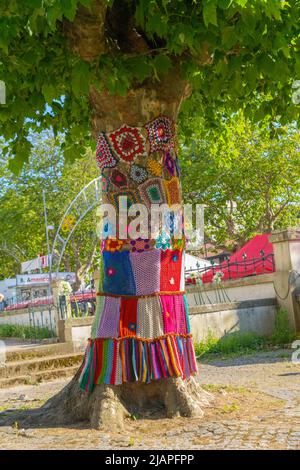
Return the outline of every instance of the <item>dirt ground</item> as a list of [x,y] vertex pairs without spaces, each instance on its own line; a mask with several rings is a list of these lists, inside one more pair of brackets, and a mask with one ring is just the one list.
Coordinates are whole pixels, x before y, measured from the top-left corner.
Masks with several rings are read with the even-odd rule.
[[[28,410],[40,406],[67,383],[67,379],[34,385],[19,386],[10,389],[0,390],[0,449],[158,449],[300,449],[300,363],[291,363],[291,352],[285,350],[225,360],[203,361],[199,362],[199,379],[205,389],[211,393],[213,398],[210,407],[206,408],[204,418],[191,420],[187,418],[165,419],[158,419],[154,416],[147,419],[128,420],[123,431],[119,433],[106,433],[89,429],[84,423],[66,427],[23,429],[18,421],[18,410]],[[15,413],[16,421],[14,426],[5,426],[5,415]]]

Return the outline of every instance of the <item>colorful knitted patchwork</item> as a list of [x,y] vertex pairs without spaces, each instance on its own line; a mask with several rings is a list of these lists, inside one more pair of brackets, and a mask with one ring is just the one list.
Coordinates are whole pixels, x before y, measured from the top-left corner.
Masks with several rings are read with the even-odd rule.
[[89,340],[85,355],[85,359],[81,368],[79,380],[82,388],[87,391],[93,391],[94,385],[103,383],[113,385],[117,385],[123,382],[139,381],[148,383],[153,380],[170,377],[181,377],[185,379],[197,372],[197,367],[192,340],[190,336],[170,335],[166,335],[151,341],[138,340],[132,337],[121,339],[105,339],[101,338],[94,340]]
[[132,336],[136,337],[137,321],[137,306],[138,298],[121,298],[120,321],[120,331],[119,336],[122,337]]
[[131,179],[136,183],[139,184],[143,182],[147,179],[148,175],[146,169],[138,165],[134,164],[131,166],[130,175]]
[[175,160],[174,160],[169,152],[166,152],[164,161],[164,165],[168,172],[172,177],[174,176],[176,167],[175,162]]
[[[185,239],[175,239],[176,222],[171,212],[164,222],[170,230],[166,233],[165,227],[151,238],[130,239],[130,228],[132,217],[128,217],[124,240],[118,225],[107,221],[103,224],[102,256],[95,317],[80,374],[79,382],[82,389],[91,392],[96,384],[120,385],[125,382],[138,381],[148,383],[153,380],[170,377],[181,377],[185,379],[198,372],[190,330],[187,301],[184,292],[184,255]],[[124,125],[113,132],[100,134],[97,146],[97,161],[102,173],[102,202],[114,204],[118,216],[120,196],[126,196],[127,200],[121,204],[122,209],[129,209],[133,203],[144,203],[149,210],[152,204],[182,204],[179,176],[179,168],[175,145],[175,127],[170,117],[160,116],[141,128]],[[149,229],[152,220],[149,215]]]
[[104,270],[104,274],[103,287],[104,291],[111,294],[128,295],[136,295],[136,290],[134,277],[130,260],[129,256],[129,252],[115,252],[113,253],[105,251],[103,252]]
[[160,291],[160,278],[161,262],[160,264],[161,251],[156,249],[151,250],[142,252],[143,253],[134,252],[130,254],[130,259],[134,276],[136,289],[136,295],[145,295],[154,293]]
[[162,179],[158,178],[153,178],[148,180],[139,186],[140,195],[145,204],[149,207],[153,204],[159,204],[166,203],[166,198],[163,186]]
[[164,328],[163,323],[162,308],[159,296],[153,296],[146,298],[141,298],[138,300],[137,321],[137,329],[136,333],[138,337],[155,339],[164,335]]
[[188,333],[187,329],[185,309],[183,297],[182,295],[161,295],[160,298],[162,306],[164,327],[164,332],[167,333],[175,333],[173,332],[184,334]]
[[119,188],[123,188],[127,187],[127,179],[126,175],[125,175],[118,170],[116,169],[114,169],[111,174],[111,175],[110,179],[113,184]]
[[151,150],[152,153],[158,150],[169,150],[174,147],[174,125],[171,119],[165,116],[160,116],[149,123],[145,125],[148,132],[148,136]]
[[112,143],[112,146],[117,155],[123,160],[129,162],[133,161],[136,156],[141,155],[145,155],[145,141],[143,136],[139,129],[124,125],[116,131],[109,134],[109,138]]
[[107,193],[109,189],[110,185],[109,179],[106,175],[102,174],[101,187],[102,192]]
[[120,308],[120,297],[105,297],[104,300],[102,313],[100,317],[96,337],[119,337]]
[[114,205],[114,206],[118,211],[119,205],[122,201],[120,199],[121,196],[126,196],[127,200],[127,208],[129,208],[134,204],[140,203],[142,202],[140,197],[139,197],[138,193],[133,190],[125,190],[127,191],[112,192],[107,195],[108,199],[108,203],[109,202]]
[[105,133],[101,132],[99,136],[97,144],[96,155],[96,160],[99,167],[101,171],[105,168],[111,168],[116,166],[118,162],[118,160],[112,151],[106,136]]
[[160,287],[160,291],[180,291],[181,283],[182,257],[182,251],[176,250],[167,250],[161,252],[161,266]]
[[172,177],[169,181],[165,180],[164,182],[167,201],[170,206],[174,204],[180,204],[181,200],[180,186],[179,179],[176,177]]

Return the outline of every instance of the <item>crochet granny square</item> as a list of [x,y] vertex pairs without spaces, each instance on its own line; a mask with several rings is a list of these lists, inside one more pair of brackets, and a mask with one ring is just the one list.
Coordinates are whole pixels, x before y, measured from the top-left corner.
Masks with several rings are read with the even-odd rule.
[[146,124],[145,126],[148,132],[148,136],[150,144],[150,151],[153,152],[160,150],[167,150],[174,147],[174,124],[172,120],[166,116],[159,116],[159,117]]
[[118,157],[127,162],[132,162],[136,156],[146,155],[145,140],[138,128],[124,125],[114,132],[109,133],[109,138],[112,144],[113,150],[117,153]]

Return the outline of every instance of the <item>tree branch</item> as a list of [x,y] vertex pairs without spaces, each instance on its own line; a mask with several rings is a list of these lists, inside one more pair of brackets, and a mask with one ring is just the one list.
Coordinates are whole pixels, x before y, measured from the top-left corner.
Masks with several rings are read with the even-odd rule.
[[81,6],[79,7],[75,18],[73,22],[65,20],[63,24],[63,28],[65,35],[69,41],[71,49],[84,60],[91,62],[102,54],[106,52],[107,46],[105,35],[105,21],[107,6],[104,2],[98,0],[94,0],[89,8]]

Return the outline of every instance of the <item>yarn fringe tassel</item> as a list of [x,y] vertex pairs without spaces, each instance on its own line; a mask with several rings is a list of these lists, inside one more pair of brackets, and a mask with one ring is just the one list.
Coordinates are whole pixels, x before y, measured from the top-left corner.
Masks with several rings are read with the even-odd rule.
[[197,372],[197,366],[195,357],[194,348],[191,336],[185,335],[170,334],[163,337],[151,340],[144,341],[138,338],[130,337],[119,339],[106,338],[90,339],[86,351],[84,360],[81,367],[79,380],[81,388],[87,392],[91,392],[96,384],[103,384],[119,385],[124,382],[140,381],[148,384],[152,380],[170,377],[181,377],[184,379],[189,377]]

